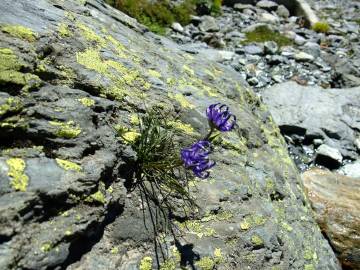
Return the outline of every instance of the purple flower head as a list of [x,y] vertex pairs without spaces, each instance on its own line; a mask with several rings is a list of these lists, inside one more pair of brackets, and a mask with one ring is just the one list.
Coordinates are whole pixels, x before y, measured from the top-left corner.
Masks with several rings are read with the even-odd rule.
[[211,105],[207,108],[206,113],[208,119],[211,126],[223,132],[229,131],[233,129],[236,123],[236,117],[229,111],[229,107],[224,104],[217,103]]
[[210,160],[208,156],[210,152],[210,142],[201,140],[193,144],[191,147],[182,149],[181,152],[181,158],[186,168],[190,168],[196,176],[203,179],[208,177],[210,173],[207,170],[211,168],[215,165],[215,162]]

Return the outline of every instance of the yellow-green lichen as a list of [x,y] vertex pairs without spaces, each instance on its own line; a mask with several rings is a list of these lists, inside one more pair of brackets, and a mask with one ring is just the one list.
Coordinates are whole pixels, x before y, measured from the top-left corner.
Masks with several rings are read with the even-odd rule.
[[246,220],[242,221],[240,224],[240,228],[243,230],[248,230],[251,226],[251,224]]
[[95,42],[101,46],[101,47],[105,47],[106,45],[106,40],[95,33],[94,30],[83,24],[78,22],[77,24],[76,22],[76,27],[80,30],[83,37],[89,41]]
[[240,228],[243,230],[247,230],[251,228],[253,226],[258,226],[263,225],[266,221],[267,220],[264,216],[260,215],[250,215],[252,216],[247,216],[240,224]]
[[81,132],[82,131],[79,125],[75,124],[74,121],[69,121],[65,123],[64,122],[54,121],[49,121],[49,124],[57,128],[55,132],[56,136],[63,138],[70,139],[76,138]]
[[48,242],[45,243],[40,247],[41,251],[45,253],[50,251],[52,248],[52,244]]
[[211,257],[207,256],[202,258],[194,264],[198,267],[199,267],[200,270],[213,270],[215,266],[216,265],[214,261]]
[[136,140],[140,135],[140,133],[133,129],[130,129],[125,127],[121,125],[117,125],[114,127],[121,139],[122,138],[125,142],[130,144],[135,142]]
[[63,22],[59,24],[58,31],[61,37],[70,37],[72,35],[69,29],[69,28],[68,24],[67,24]]
[[36,34],[30,29],[21,25],[5,25],[1,27],[1,29],[2,31],[14,37],[20,38],[26,40],[30,42],[32,42],[36,40]]
[[214,262],[217,264],[223,263],[225,259],[224,258],[222,252],[220,248],[216,248],[214,251]]
[[104,194],[103,195],[102,191],[99,190],[97,191],[86,198],[85,201],[88,202],[92,203],[93,202],[97,202],[103,205],[106,203],[106,198]]
[[304,266],[304,270],[315,270],[315,268],[313,264],[307,264]]
[[263,245],[264,242],[263,241],[261,237],[256,234],[254,234],[253,236],[252,234],[251,241],[254,245],[259,246]]
[[5,103],[1,104],[0,107],[0,117],[7,113],[12,112],[17,112],[21,110],[22,109],[22,105],[19,99],[15,97],[10,97],[6,99]]
[[138,115],[136,114],[131,114],[130,117],[130,123],[134,125],[138,125],[140,124],[140,120]]
[[85,97],[81,98],[77,100],[82,104],[87,107],[90,107],[94,105],[95,103],[95,101],[93,99]]
[[140,262],[140,264],[139,269],[142,270],[152,270],[152,263],[153,259],[151,257],[147,256],[143,258]]
[[172,99],[176,100],[183,108],[187,108],[192,109],[196,107],[188,101],[182,94],[178,94],[180,93],[174,95],[174,94],[169,93],[168,96]]
[[222,212],[215,214],[209,214],[207,215],[201,219],[202,222],[217,221],[222,221],[226,220],[226,221],[230,220],[233,216],[233,214],[229,211],[222,211]]
[[118,254],[119,252],[119,248],[117,247],[113,247],[110,251],[111,254]]
[[8,175],[11,179],[10,183],[13,188],[18,191],[26,191],[26,189],[28,185],[29,180],[28,176],[24,173],[26,165],[24,160],[19,158],[11,158],[6,161],[6,162],[9,168],[8,171]]
[[149,69],[148,72],[149,75],[153,77],[160,78],[161,78],[162,74],[157,71],[152,69]]
[[146,81],[142,78],[137,70],[130,69],[124,66],[122,63],[111,60],[104,60],[101,58],[99,49],[92,48],[82,52],[76,54],[77,62],[87,68],[95,71],[102,75],[111,80],[112,84],[111,86],[105,87],[99,92],[101,96],[113,98],[118,100],[122,100],[125,95],[135,95],[139,96],[144,93],[138,89],[146,90],[148,86]]
[[194,70],[188,66],[187,65],[183,65],[183,70],[190,76],[194,76],[195,74]]
[[281,223],[281,224],[283,228],[289,232],[291,232],[293,229],[288,223],[284,222]]
[[82,171],[82,167],[79,165],[75,163],[70,161],[57,158],[56,157],[56,161],[59,166],[65,170],[68,171],[70,170],[80,172]]
[[41,81],[39,77],[35,75],[28,73],[23,73],[18,71],[25,65],[21,60],[20,61],[11,49],[7,48],[0,48],[0,85],[2,84],[11,83],[24,86],[23,90],[26,90],[30,88],[34,88],[40,85]]
[[194,220],[190,220],[192,221],[187,221],[183,223],[180,223],[180,228],[184,230],[188,230],[191,233],[195,234],[197,237],[201,238],[204,236],[208,237],[210,236],[214,236],[216,232],[215,231],[214,229],[209,227],[205,227],[200,221]]
[[192,135],[194,134],[194,129],[190,124],[186,124],[179,120],[175,120],[177,121],[169,121],[169,125],[177,130],[178,130],[187,134]]

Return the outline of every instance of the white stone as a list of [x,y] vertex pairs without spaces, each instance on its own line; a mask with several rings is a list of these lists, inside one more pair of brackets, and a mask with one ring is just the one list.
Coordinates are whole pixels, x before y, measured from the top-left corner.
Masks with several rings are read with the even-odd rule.
[[176,22],[173,22],[175,23],[172,23],[171,28],[175,31],[182,33],[184,30],[184,29],[180,23]]

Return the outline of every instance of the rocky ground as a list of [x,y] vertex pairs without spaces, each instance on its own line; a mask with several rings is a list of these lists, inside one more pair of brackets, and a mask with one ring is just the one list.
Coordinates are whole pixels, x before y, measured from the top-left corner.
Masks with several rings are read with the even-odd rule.
[[[267,1],[259,1],[256,5],[246,4],[250,1],[231,1],[234,6],[223,6],[221,15],[217,17],[204,16],[194,17],[193,23],[184,27],[176,24],[168,34],[172,39],[181,44],[186,44],[187,51],[195,53],[202,52],[222,63],[233,67],[252,86],[257,90],[283,81],[294,80],[303,85],[317,85],[325,88],[334,87],[338,88],[360,86],[360,74],[359,5],[358,1],[333,1],[338,4],[322,1],[314,1],[314,5],[324,20],[329,23],[330,29],[325,35],[304,27],[305,23],[302,17],[293,16],[286,7]],[[249,33],[254,33],[257,27],[265,27],[264,32],[274,31],[270,38],[278,42],[253,43]],[[220,51],[212,51],[211,48],[216,48]],[[258,37],[266,34],[259,32]]]

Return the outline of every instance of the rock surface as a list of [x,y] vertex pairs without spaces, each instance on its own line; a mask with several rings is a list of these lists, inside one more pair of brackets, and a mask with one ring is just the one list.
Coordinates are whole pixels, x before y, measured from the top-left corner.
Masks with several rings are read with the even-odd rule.
[[[130,18],[99,1],[89,0],[52,1],[2,0],[0,4],[0,134],[1,138],[0,177],[0,269],[8,270],[78,269],[115,269],[128,270],[156,268],[158,261],[162,269],[179,269],[180,265],[191,269],[340,269],[336,257],[312,217],[308,203],[302,189],[297,169],[287,154],[285,143],[267,110],[258,98],[239,77],[238,73],[206,58],[187,53],[171,41],[153,34]],[[142,114],[153,105],[161,106],[180,118],[175,130],[190,144],[198,139],[206,126],[204,111],[207,106],[218,101],[228,104],[240,120],[238,131],[226,134],[214,157],[218,165],[212,172],[212,177],[205,181],[194,181],[190,191],[200,208],[187,215],[180,209],[170,217],[176,225],[172,234],[158,227],[160,246],[154,246],[154,232],[148,207],[142,203],[143,193],[132,185],[132,163],[136,157],[130,147],[117,136],[114,126],[119,125],[135,133],[134,115]]]
[[326,235],[335,251],[338,253],[338,257],[342,262],[346,269],[360,269],[360,191],[360,178],[357,179],[343,176],[342,175],[319,169],[313,169],[304,173],[302,177],[305,187],[317,220],[324,234]]
[[[341,152],[334,159],[341,163],[341,155],[342,155],[345,161],[354,160],[359,158],[357,144],[357,139],[359,135],[360,111],[360,88],[344,89],[322,89],[318,87],[301,86],[294,82],[286,82],[267,89],[263,92],[263,98],[270,110],[276,123],[280,126],[282,133],[290,137],[290,148],[297,144],[305,145],[305,149],[292,149],[295,155],[302,153],[310,158],[301,158],[298,163],[304,165],[303,168],[314,163],[314,159],[315,149],[323,143]],[[329,168],[333,167],[330,163]],[[321,140],[319,144],[317,140]]]

